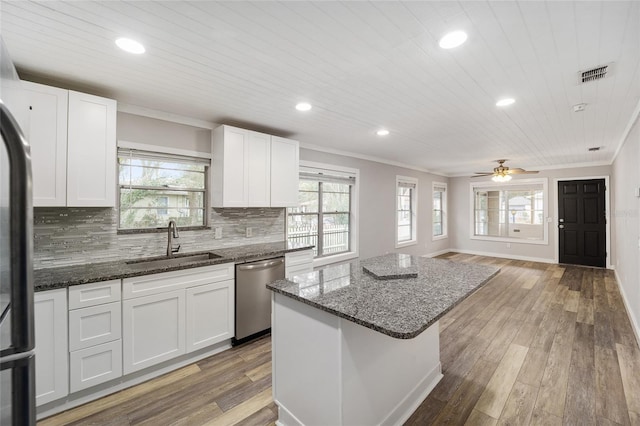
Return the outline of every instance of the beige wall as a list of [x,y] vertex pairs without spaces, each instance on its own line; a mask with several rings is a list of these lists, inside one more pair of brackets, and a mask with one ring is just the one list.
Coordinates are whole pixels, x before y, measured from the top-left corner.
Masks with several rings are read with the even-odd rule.
[[120,112],[118,112],[117,119],[117,140],[123,141],[181,149],[209,153],[211,152],[211,130],[136,115]]
[[[397,252],[418,255],[428,254],[448,249],[450,244],[448,239],[432,241],[432,181],[448,183],[448,178],[418,171],[360,159],[305,149],[300,149],[300,159],[310,161],[359,169],[360,176],[359,195],[359,254],[361,258],[365,258],[379,255],[389,252]],[[407,176],[418,179],[418,214],[417,245],[396,249],[395,242],[396,175]]]
[[[551,223],[547,223],[548,229],[548,244],[540,245],[511,242],[511,247],[507,248],[507,242],[474,240],[470,238],[471,228],[470,184],[473,180],[468,177],[449,178],[450,200],[450,248],[455,250],[506,257],[533,259],[541,261],[554,262],[556,257],[556,229],[557,221],[556,215],[557,196],[554,178],[573,178],[611,176],[611,166],[600,166],[598,167],[590,167],[541,171],[535,178],[547,178],[549,191],[548,197],[549,203],[548,217],[554,218]],[[515,182],[521,177],[515,177],[511,182]],[[531,174],[522,178],[531,178]],[[610,253],[613,259],[616,253]],[[609,196],[611,191],[606,192]]]
[[636,191],[640,190],[640,123],[637,119],[613,164],[612,171],[614,202],[613,214],[614,238],[612,243],[616,257],[614,263],[619,284],[626,302],[630,317],[634,325],[637,336],[640,330],[640,198],[636,196]]

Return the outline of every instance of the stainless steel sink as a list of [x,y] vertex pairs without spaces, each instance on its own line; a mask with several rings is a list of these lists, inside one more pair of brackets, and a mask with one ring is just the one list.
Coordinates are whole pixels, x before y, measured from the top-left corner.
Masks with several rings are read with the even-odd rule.
[[222,258],[223,257],[211,252],[201,253],[189,255],[182,255],[169,258],[165,256],[166,257],[134,260],[125,263],[130,266],[143,269],[150,268],[159,268],[177,266],[185,264],[201,262],[209,260]]

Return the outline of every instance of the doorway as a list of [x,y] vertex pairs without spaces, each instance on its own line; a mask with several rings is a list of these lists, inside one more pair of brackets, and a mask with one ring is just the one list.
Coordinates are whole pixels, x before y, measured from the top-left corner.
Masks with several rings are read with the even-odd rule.
[[607,255],[606,250],[606,224],[605,179],[589,179],[583,180],[558,181],[559,263],[599,267],[605,267]]

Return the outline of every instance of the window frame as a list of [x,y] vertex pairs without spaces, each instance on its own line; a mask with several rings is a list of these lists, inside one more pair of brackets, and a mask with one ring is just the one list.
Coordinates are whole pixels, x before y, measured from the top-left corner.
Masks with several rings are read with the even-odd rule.
[[[478,181],[470,183],[470,239],[475,240],[512,243],[538,245],[548,245],[549,237],[549,201],[548,178],[534,178],[532,179],[513,179],[508,182]],[[485,188],[490,187],[496,190],[509,190],[509,187],[520,187],[528,185],[542,185],[543,195],[542,199],[543,203],[543,218],[542,222],[543,234],[543,239],[531,239],[512,237],[500,237],[479,235],[475,235],[475,188]]]
[[[396,175],[395,196],[395,208],[394,212],[395,218],[395,248],[401,248],[415,245],[417,244],[418,210],[418,178]],[[398,221],[399,211],[399,188],[402,183],[411,185],[415,185],[415,187],[411,188],[410,197],[411,234],[411,238],[408,240],[399,241],[399,225]]]
[[[447,198],[448,187],[447,183],[443,182],[437,182],[433,181],[432,184],[432,241],[442,240],[448,238],[448,220],[447,216],[448,212],[448,196]],[[436,192],[442,192],[441,206],[442,204],[441,213],[441,220],[442,234],[434,235],[433,230],[433,226],[435,223],[435,210],[433,202],[434,196]],[[436,191],[436,187],[443,187],[445,191]]]
[[[314,257],[313,262],[314,267],[322,266],[354,259],[358,257],[359,253],[358,243],[359,227],[359,188],[360,180],[359,169],[352,168],[323,163],[301,160],[299,164],[300,168],[310,168],[324,170],[328,173],[335,172],[351,174],[355,177],[355,184],[351,186],[350,197],[350,209],[349,220],[350,224],[349,239],[349,251],[336,254]],[[288,242],[288,232],[289,212],[285,208],[285,238]],[[321,225],[319,222],[319,232],[318,239],[321,239],[320,229]]]
[[[209,153],[145,144],[123,141],[118,141],[116,157],[116,184],[117,230],[117,234],[130,234],[166,232],[166,226],[145,228],[120,228],[121,209],[121,185],[119,179],[120,166],[119,161],[120,156],[119,150],[141,151],[152,155],[156,154],[160,157],[167,157],[168,161],[172,156],[179,158],[191,157],[196,162],[205,165],[204,176],[204,189],[198,192],[203,192],[203,224],[192,226],[179,226],[179,229],[184,231],[210,229],[210,203],[211,181],[211,154]],[[172,208],[167,205],[167,209]]]

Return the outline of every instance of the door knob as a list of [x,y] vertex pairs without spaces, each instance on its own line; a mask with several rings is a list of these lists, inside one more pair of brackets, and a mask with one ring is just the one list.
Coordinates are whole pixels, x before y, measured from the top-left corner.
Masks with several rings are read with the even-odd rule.
[[564,225],[562,224],[560,224],[559,227],[559,229],[564,229]]
[[561,218],[560,217],[559,222],[563,223],[561,222],[564,222],[564,220],[565,219]]

